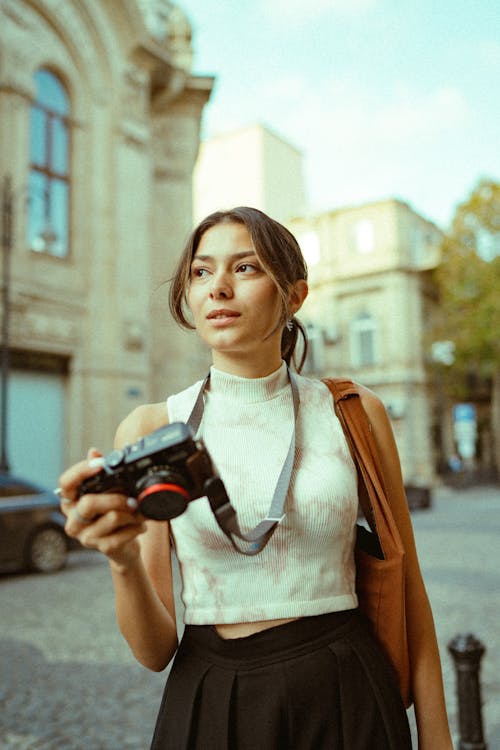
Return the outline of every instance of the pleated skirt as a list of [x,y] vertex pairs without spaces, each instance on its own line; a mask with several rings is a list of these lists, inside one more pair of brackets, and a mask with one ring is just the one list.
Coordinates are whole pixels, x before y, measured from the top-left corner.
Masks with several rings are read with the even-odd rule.
[[187,626],[167,681],[150,750],[411,750],[411,740],[406,711],[400,697],[394,673],[363,616],[356,610],[304,618],[243,638],[225,640],[220,637],[213,626]]

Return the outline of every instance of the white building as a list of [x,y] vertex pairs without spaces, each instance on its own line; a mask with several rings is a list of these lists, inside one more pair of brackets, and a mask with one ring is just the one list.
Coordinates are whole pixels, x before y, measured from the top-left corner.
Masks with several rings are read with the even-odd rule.
[[303,215],[306,207],[302,153],[264,126],[258,124],[206,140],[201,145],[198,160],[195,167],[193,183],[193,206],[195,224],[214,211],[242,205],[252,206],[264,211],[279,221],[285,222],[292,218]]
[[310,328],[311,350],[308,365],[311,372],[318,375],[350,377],[375,391],[383,400],[391,418],[400,453],[405,481],[418,486],[430,486],[435,479],[436,459],[433,439],[437,417],[432,408],[431,383],[426,365],[429,355],[426,337],[435,301],[429,273],[438,263],[441,231],[400,200],[386,200],[364,205],[336,210],[288,223],[302,247],[310,266],[310,294],[300,314]]

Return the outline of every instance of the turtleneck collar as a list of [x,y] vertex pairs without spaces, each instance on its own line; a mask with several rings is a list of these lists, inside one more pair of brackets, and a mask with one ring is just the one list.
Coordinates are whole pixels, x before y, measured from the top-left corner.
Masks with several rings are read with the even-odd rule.
[[235,375],[219,370],[213,366],[210,369],[209,391],[211,395],[221,396],[225,399],[248,403],[256,403],[270,400],[277,396],[283,389],[289,385],[289,381],[286,363],[283,361],[279,369],[269,375],[259,378],[247,378]]

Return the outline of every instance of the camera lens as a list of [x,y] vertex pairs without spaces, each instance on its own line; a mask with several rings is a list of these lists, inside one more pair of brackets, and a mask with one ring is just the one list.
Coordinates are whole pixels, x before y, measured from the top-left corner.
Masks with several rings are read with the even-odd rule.
[[149,474],[140,484],[138,498],[140,511],[145,517],[157,520],[168,520],[176,517],[184,512],[191,498],[181,476],[169,471],[158,471]]

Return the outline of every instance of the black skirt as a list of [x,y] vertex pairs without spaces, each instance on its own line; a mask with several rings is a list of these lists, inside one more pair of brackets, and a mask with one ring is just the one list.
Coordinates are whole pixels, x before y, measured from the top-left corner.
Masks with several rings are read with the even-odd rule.
[[411,750],[411,737],[406,713],[391,666],[370,632],[367,623],[357,610],[302,618],[244,638],[224,640],[212,626],[187,626],[167,682],[150,750]]

